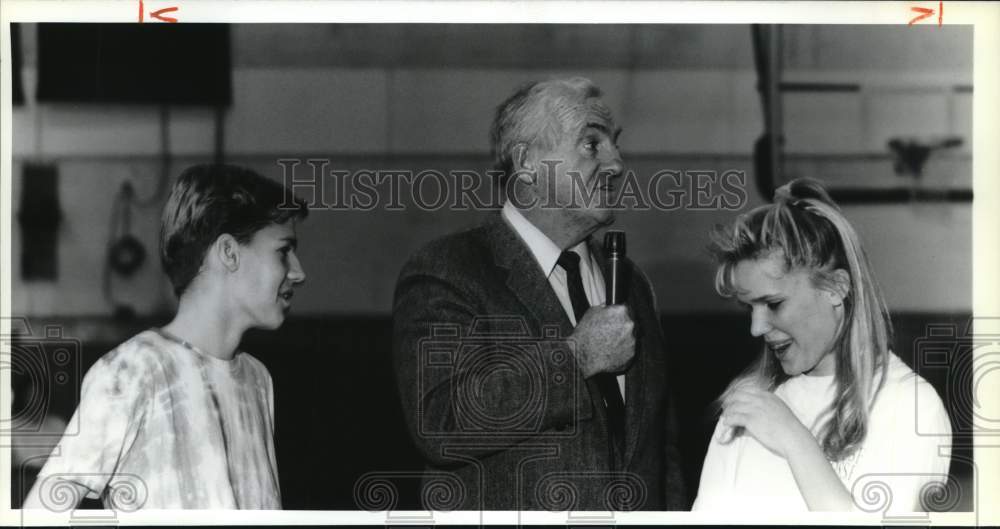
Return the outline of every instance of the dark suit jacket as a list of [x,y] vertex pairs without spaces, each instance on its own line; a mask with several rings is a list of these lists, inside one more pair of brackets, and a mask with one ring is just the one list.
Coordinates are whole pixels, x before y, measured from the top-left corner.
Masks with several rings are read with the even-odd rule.
[[[402,269],[395,292],[393,354],[403,408],[411,434],[428,465],[423,480],[423,501],[428,508],[475,510],[681,510],[689,508],[680,472],[671,400],[668,396],[664,343],[651,285],[630,261],[631,278],[627,299],[636,327],[636,358],[626,373],[626,440],[624,453],[613,453],[608,439],[606,410],[595,381],[583,379],[571,350],[573,326],[529,249],[498,213],[480,227],[433,241],[415,254]],[[590,246],[600,257],[600,247]]]

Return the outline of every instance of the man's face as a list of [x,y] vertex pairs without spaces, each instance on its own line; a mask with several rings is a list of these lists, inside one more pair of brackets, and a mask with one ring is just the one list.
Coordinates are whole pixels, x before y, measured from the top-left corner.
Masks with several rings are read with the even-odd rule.
[[537,186],[539,204],[543,208],[560,208],[563,219],[567,225],[588,235],[599,227],[611,224],[614,220],[614,211],[610,207],[614,198],[615,187],[624,169],[617,142],[621,130],[615,123],[610,111],[599,98],[589,98],[583,105],[564,116],[560,123],[562,131],[551,148],[538,148],[533,157],[538,177]]
[[276,329],[282,324],[290,307],[294,287],[304,281],[305,274],[296,254],[297,241],[295,231],[295,220],[282,224],[272,224],[256,232],[246,245],[241,245],[240,260],[235,296],[243,312],[248,315],[252,326],[267,329]]

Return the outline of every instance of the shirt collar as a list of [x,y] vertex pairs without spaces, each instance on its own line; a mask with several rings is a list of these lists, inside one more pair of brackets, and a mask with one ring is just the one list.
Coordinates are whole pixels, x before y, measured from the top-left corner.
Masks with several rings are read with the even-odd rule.
[[[545,277],[549,277],[555,267],[562,250],[547,236],[529,221],[511,202],[507,200],[502,209],[501,214],[526,244],[538,263]],[[581,256],[581,263],[589,268],[589,251],[585,239],[570,249]]]

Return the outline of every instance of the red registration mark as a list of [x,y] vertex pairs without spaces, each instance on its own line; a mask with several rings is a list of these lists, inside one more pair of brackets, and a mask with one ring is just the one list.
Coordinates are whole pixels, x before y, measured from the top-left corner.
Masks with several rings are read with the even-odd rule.
[[[178,22],[178,19],[173,17],[165,16],[165,13],[177,12],[179,8],[175,6],[165,8],[159,9],[155,11],[151,11],[148,15],[152,18],[163,22],[172,23]],[[139,0],[139,15],[138,19],[139,23],[143,23],[145,16],[144,0]]]
[[[909,21],[908,25],[912,25],[919,21],[932,16],[935,14],[935,10],[930,8],[918,7],[910,7],[911,12],[919,13],[920,14]],[[937,12],[938,16],[938,25],[941,26],[943,21],[943,1],[939,1]]]

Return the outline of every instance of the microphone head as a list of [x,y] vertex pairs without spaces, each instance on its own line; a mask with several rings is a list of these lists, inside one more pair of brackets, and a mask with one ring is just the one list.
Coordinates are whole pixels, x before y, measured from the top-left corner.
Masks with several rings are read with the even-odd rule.
[[609,230],[605,233],[604,240],[604,248],[607,256],[611,256],[624,257],[626,254],[626,235],[624,231],[618,230]]

